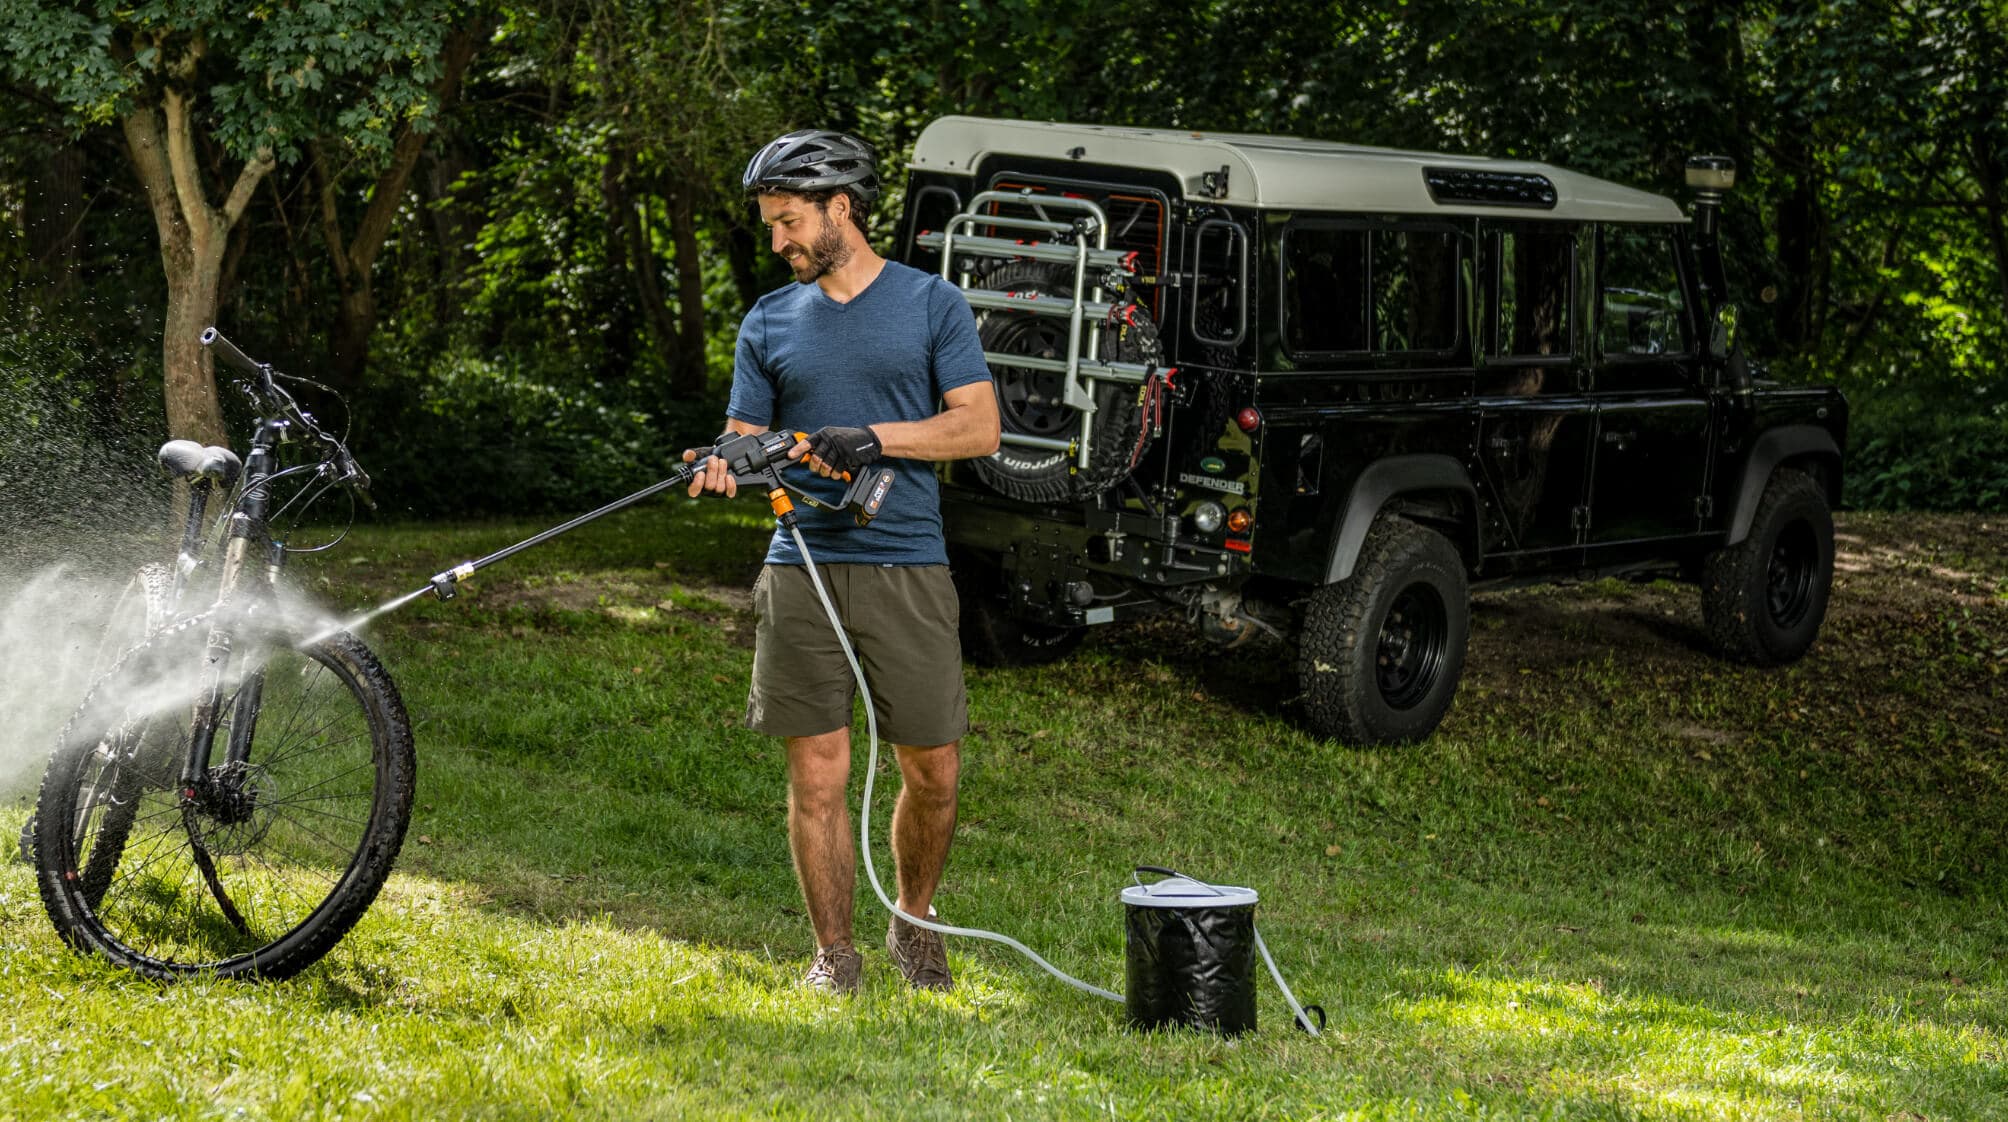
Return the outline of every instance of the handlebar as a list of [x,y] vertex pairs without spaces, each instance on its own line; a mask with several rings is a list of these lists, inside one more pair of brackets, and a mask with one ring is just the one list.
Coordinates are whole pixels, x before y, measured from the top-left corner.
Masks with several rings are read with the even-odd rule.
[[252,359],[211,325],[204,329],[199,338],[200,343],[228,365],[254,380],[253,392],[265,406],[280,413],[324,449],[340,483],[349,489],[372,511],[376,506],[369,495],[370,479],[340,439],[322,429],[311,414],[302,408],[289,392],[277,384],[272,366]]
[[211,349],[218,357],[244,374],[259,380],[261,390],[274,388],[271,381],[271,369],[269,365],[255,362],[219,332],[216,327],[212,326],[203,330],[199,340],[202,345]]

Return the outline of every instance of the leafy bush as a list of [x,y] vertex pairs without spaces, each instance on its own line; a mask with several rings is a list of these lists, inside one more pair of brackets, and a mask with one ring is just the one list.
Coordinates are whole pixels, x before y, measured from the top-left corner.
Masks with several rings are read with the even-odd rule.
[[681,449],[714,436],[723,418],[723,402],[679,403],[659,413],[641,404],[649,387],[583,380],[562,356],[506,354],[485,356],[454,350],[421,367],[386,361],[374,365],[379,375],[358,407],[352,448],[377,482],[376,494],[386,512],[429,516],[584,510],[659,480],[680,460]]
[[1941,389],[1923,388],[1883,394],[1864,393],[1853,397],[1845,498],[1852,507],[1897,510],[1961,510],[1991,512],[2008,511],[2008,405],[1993,403],[1972,388]]

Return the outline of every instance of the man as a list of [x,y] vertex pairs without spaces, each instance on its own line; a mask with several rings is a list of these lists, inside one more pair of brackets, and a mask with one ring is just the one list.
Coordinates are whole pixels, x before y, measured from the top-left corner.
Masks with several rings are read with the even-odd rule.
[[[943,279],[879,257],[865,239],[865,218],[880,189],[871,149],[844,134],[807,129],[781,136],[752,157],[743,181],[797,283],[761,298],[740,325],[727,425],[731,433],[760,433],[774,426],[811,433],[789,452],[820,476],[801,485],[836,501],[844,488],[836,478],[887,457],[897,476],[879,516],[863,529],[842,513],[800,509],[801,531],[867,676],[882,735],[894,743],[903,779],[891,826],[900,910],[928,916],[956,822],[959,742],[968,724],[960,661],[957,600],[948,574],[935,477],[927,463],[988,455],[999,446],[997,406],[972,314],[960,293]],[[777,530],[753,596],[758,629],[746,725],[786,739],[790,846],[819,949],[803,981],[826,992],[851,993],[859,989],[862,959],[852,940],[855,858],[847,801],[854,680],[792,537]],[[944,991],[953,985],[940,935],[894,919],[887,931],[887,951],[910,985]],[[715,460],[692,484],[690,494],[737,491],[726,467]]]

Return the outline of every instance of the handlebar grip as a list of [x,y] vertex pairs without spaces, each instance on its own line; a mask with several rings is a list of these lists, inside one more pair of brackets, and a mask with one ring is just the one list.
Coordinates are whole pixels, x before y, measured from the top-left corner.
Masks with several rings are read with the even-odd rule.
[[251,359],[218,331],[216,327],[212,326],[205,329],[200,336],[200,343],[209,348],[220,358],[246,375],[257,378],[264,378],[267,374],[267,367]]

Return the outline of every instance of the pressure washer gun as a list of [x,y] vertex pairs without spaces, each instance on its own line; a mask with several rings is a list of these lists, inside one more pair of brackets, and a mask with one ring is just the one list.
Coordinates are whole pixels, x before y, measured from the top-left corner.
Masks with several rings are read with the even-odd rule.
[[816,497],[784,480],[782,470],[793,463],[786,453],[807,434],[783,431],[757,434],[721,434],[707,454],[679,466],[670,477],[598,509],[484,557],[460,564],[433,576],[426,586],[379,609],[390,610],[429,590],[442,601],[455,595],[455,586],[487,566],[667,490],[686,485],[714,456],[725,461],[738,485],[761,487],[776,518],[785,526],[794,527],[796,519],[793,496],[818,509],[851,511],[858,525],[866,526],[879,514],[895,477],[890,467],[842,477],[851,484],[840,501],[834,504]]
[[722,434],[715,443],[710,455],[725,461],[739,486],[762,486],[777,519],[789,527],[796,521],[790,491],[811,507],[830,510],[850,510],[858,526],[868,526],[880,511],[894,479],[894,471],[889,467],[857,474],[843,473],[841,478],[851,484],[839,502],[832,505],[785,481],[779,472],[791,463],[786,454],[795,444],[808,438],[806,433],[781,431],[755,434]]

